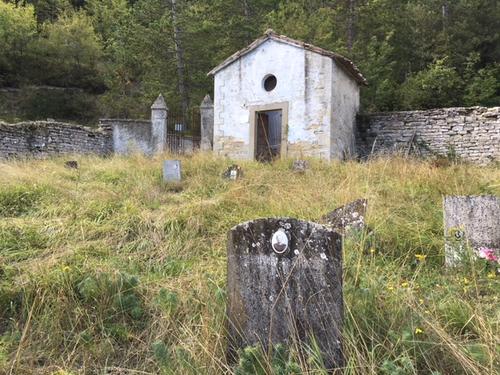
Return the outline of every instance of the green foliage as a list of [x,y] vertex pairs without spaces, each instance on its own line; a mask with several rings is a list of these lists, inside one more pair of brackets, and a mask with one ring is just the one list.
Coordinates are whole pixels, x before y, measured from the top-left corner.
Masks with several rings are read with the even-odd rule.
[[42,82],[56,86],[68,87],[74,86],[90,90],[99,90],[102,85],[99,63],[102,55],[102,49],[99,38],[95,33],[92,24],[91,19],[82,12],[62,13],[54,23],[43,23],[41,37],[37,43],[38,54],[42,56],[40,76]]
[[95,96],[76,88],[60,89],[42,89],[26,87],[22,90],[23,97],[19,104],[20,109],[24,116],[32,120],[44,120],[48,118],[63,119],[95,124],[98,117],[98,104]]
[[158,303],[158,305],[165,311],[169,314],[173,314],[175,312],[177,308],[179,303],[178,296],[175,292],[168,291],[168,290],[164,288],[160,289],[157,299]]
[[272,349],[271,358],[267,359],[260,346],[248,347],[239,352],[239,360],[238,365],[235,370],[235,375],[265,375],[270,373],[277,375],[286,375],[301,374],[302,372],[300,366],[295,362],[293,360],[288,349],[283,344],[278,344]]
[[[164,154],[151,158],[138,155],[109,157],[79,156],[78,181],[73,178],[76,172],[63,168],[67,156],[56,159],[0,162],[0,191],[30,191],[36,186],[44,189],[36,205],[21,214],[0,219],[0,327],[4,362],[0,361],[0,372],[34,372],[50,372],[63,366],[68,371],[77,372],[99,373],[105,368],[159,374],[216,374],[234,371],[226,361],[226,246],[228,230],[236,224],[259,217],[288,216],[316,220],[334,208],[363,196],[370,200],[366,220],[372,231],[360,234],[344,242],[343,261],[344,314],[343,345],[346,356],[345,374],[370,374],[384,369],[412,373],[471,374],[493,374],[499,357],[496,347],[499,277],[480,261],[446,272],[443,267],[442,195],[499,194],[500,171],[497,166],[481,167],[458,163],[436,167],[432,162],[407,159],[375,159],[365,163],[309,160],[311,167],[303,177],[292,173],[290,159],[266,165],[248,161],[239,162],[246,174],[242,180],[226,181],[220,176],[231,162],[204,153],[183,157],[184,189],[180,192],[165,191],[159,182],[161,161],[172,156]],[[298,354],[294,345],[289,351],[274,349],[274,356],[253,351],[244,355],[244,366],[249,373],[259,371],[321,374],[323,362],[315,344]],[[23,330],[30,330],[19,343]]]
[[169,368],[171,363],[171,359],[168,347],[167,346],[163,341],[155,341],[152,346],[152,350],[155,358],[158,363],[162,369],[167,369]]
[[395,61],[393,42],[393,32],[390,32],[380,41],[374,35],[368,42],[356,43],[354,48],[359,60],[359,67],[369,82],[369,86],[363,90],[361,98],[365,111],[386,111],[396,109],[399,101],[399,95],[398,86],[394,78]]
[[33,6],[18,7],[0,0],[0,87],[18,85],[22,80],[25,73],[25,61],[29,44],[35,36],[36,32],[36,23]]
[[48,194],[50,194],[50,190],[43,187],[17,185],[15,186],[5,186],[0,191],[0,217],[9,217],[18,216],[32,212],[36,210],[43,197]]
[[84,302],[90,305],[99,306],[100,309],[109,311],[104,319],[113,321],[117,314],[124,314],[135,320],[141,319],[144,315],[144,311],[141,299],[137,291],[138,281],[137,277],[119,273],[114,275],[103,273],[92,276],[88,276],[78,283],[77,288],[79,294]]
[[380,369],[381,374],[386,375],[411,375],[416,373],[416,369],[415,369],[411,360],[408,356],[402,356],[393,361],[389,360],[385,360],[382,365]]
[[36,12],[36,16],[38,23],[42,23],[47,21],[52,22],[56,20],[60,14],[64,12],[72,9],[71,2],[70,0],[29,0],[26,2],[32,3],[35,7]]
[[409,77],[404,84],[402,88],[403,104],[406,109],[422,109],[454,106],[459,104],[456,93],[462,90],[461,80],[455,68],[451,67],[446,64],[446,59],[441,59],[436,61],[425,70],[419,72]]
[[466,81],[464,100],[466,105],[483,105],[485,106],[498,104],[500,99],[500,64],[495,63],[479,69],[480,61],[480,57],[479,53],[471,53],[465,65],[464,77]]
[[476,343],[471,343],[466,346],[466,350],[471,357],[475,360],[486,365],[490,362],[492,358],[491,357],[488,351],[488,349],[484,344]]
[[8,365],[9,361],[9,354],[14,346],[19,343],[20,336],[17,332],[15,333],[8,333],[0,335],[0,368],[4,367],[4,366]]
[[[0,3],[0,62],[0,87],[45,86],[72,88],[61,95],[32,90],[28,99],[16,104],[21,110],[7,109],[7,117],[43,118],[48,117],[92,122],[98,117],[146,117],[151,103],[161,91],[165,95],[172,112],[178,112],[182,105],[179,89],[181,78],[186,86],[186,98],[188,105],[195,108],[205,95],[213,90],[212,78],[205,75],[209,70],[259,36],[267,28],[345,55],[354,61],[368,79],[370,85],[362,90],[363,111],[382,111],[458,105],[498,105],[500,98],[499,87],[500,35],[491,31],[500,29],[500,10],[496,0],[422,1],[379,0],[375,1],[233,0],[176,0],[177,41],[174,41],[174,26],[171,0],[49,0],[9,1]],[[182,49],[184,74],[180,76],[178,47]]]
[[12,260],[17,260],[28,259],[39,251],[47,247],[48,243],[47,235],[46,237],[39,227],[33,226],[23,226],[7,223],[0,223],[0,255]]

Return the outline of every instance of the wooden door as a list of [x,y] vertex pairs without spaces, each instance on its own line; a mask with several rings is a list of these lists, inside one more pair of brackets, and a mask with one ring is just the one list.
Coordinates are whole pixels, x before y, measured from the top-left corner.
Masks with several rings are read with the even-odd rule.
[[257,128],[256,135],[257,133],[256,142],[256,160],[263,162],[268,162],[272,160],[272,154],[271,147],[269,141],[269,118],[267,114],[261,112],[257,112]]

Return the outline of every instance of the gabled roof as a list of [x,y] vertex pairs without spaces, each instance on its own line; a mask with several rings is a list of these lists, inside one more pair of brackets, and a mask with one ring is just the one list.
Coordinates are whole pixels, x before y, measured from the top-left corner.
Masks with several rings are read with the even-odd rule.
[[363,85],[367,85],[367,81],[365,78],[353,62],[341,55],[301,41],[293,39],[283,35],[276,34],[273,30],[270,29],[266,31],[264,35],[256,40],[246,47],[238,51],[232,55],[210,71],[207,75],[213,75],[252,51],[268,40],[272,40],[291,45],[332,58],[338,65],[358,83]]

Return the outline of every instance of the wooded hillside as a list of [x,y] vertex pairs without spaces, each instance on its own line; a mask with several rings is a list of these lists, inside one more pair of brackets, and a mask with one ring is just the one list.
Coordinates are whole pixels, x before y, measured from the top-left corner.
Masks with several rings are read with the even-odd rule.
[[332,0],[14,0],[0,0],[0,116],[14,112],[16,117],[32,119],[49,117],[87,121],[103,116],[132,117],[146,116],[148,106],[160,91],[164,94],[171,109],[179,110],[198,105],[204,95],[212,92],[212,79],[205,74],[225,58],[263,33],[267,28],[345,55],[356,63],[371,84],[362,91],[363,111],[374,111],[430,108],[464,105],[498,105],[500,101],[500,7],[496,0]]

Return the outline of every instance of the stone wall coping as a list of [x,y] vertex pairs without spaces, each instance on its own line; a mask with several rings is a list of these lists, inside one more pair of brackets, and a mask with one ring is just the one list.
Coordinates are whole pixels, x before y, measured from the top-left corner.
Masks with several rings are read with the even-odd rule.
[[82,130],[90,132],[103,133],[103,130],[99,128],[70,123],[55,121],[46,121],[24,121],[16,123],[8,123],[0,120],[0,126],[5,126],[21,128],[22,127],[34,127],[45,128],[48,126],[59,126],[69,128]]
[[400,111],[378,112],[364,112],[357,115],[361,117],[368,116],[372,117],[379,116],[393,116],[406,115],[411,116],[420,114],[435,113],[441,113],[456,112],[460,113],[464,112],[466,113],[474,111],[483,112],[497,112],[500,116],[500,106],[494,107],[473,106],[471,107],[456,107],[440,108],[428,109],[416,110]]
[[128,123],[141,122],[148,123],[148,125],[151,121],[148,119],[131,119],[113,118],[103,118],[98,120],[100,121],[98,122],[123,122]]

